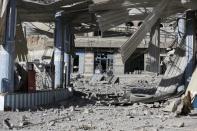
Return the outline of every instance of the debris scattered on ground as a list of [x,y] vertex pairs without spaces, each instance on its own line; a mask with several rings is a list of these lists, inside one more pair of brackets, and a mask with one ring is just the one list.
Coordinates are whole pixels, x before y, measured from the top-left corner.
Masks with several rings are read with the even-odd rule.
[[178,115],[188,115],[191,111],[192,110],[191,97],[190,93],[188,91],[187,95],[184,95],[180,98],[178,98],[171,100],[169,105],[165,107],[167,108],[163,109],[165,110],[163,111],[174,112]]
[[[188,105],[188,97],[187,95],[181,98],[172,99],[164,101],[155,102],[149,103],[130,103],[119,101],[125,94],[129,93],[131,88],[133,92],[137,92],[137,86],[146,88],[151,90],[145,93],[149,94],[154,93],[154,84],[147,80],[136,80],[136,82],[124,84],[103,84],[101,83],[93,85],[89,84],[85,78],[80,77],[73,81],[74,89],[74,96],[70,99],[66,101],[61,101],[60,103],[56,103],[54,107],[39,107],[32,111],[16,112],[0,112],[0,118],[2,122],[0,124],[0,128],[4,129],[29,130],[87,130],[108,130],[131,131],[129,130],[138,131],[144,130],[151,131],[183,131],[193,129],[197,129],[196,121],[197,117],[196,112],[189,113],[189,116],[181,116],[176,114],[179,108],[180,103],[185,103],[185,105]],[[168,106],[168,112],[166,110]]]

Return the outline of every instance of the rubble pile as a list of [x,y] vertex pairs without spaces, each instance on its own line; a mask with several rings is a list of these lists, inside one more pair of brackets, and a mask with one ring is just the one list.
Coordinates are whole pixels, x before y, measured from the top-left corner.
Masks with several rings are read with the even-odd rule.
[[[91,80],[79,75],[72,78],[72,83],[75,90],[72,98],[66,101],[62,101],[58,103],[44,107],[38,107],[34,109],[26,111],[21,112],[18,110],[15,112],[2,112],[0,115],[0,128],[5,130],[9,129],[18,130],[55,130],[62,131],[66,130],[73,131],[77,130],[81,131],[86,130],[101,130],[136,131],[176,131],[197,130],[196,121],[197,117],[196,116],[197,112],[190,109],[191,103],[187,100],[189,100],[189,95],[185,95],[184,97],[171,99],[170,100],[147,103],[136,102],[138,103],[132,103],[120,101],[125,94],[138,92],[137,87],[149,89],[150,92],[146,92],[147,94],[151,94],[155,92],[154,82],[150,82],[145,79],[141,80],[136,80],[136,85],[133,83],[122,84],[118,83],[114,84],[104,83],[105,79],[101,79],[101,81],[95,82],[93,85],[89,82]],[[185,107],[189,107],[187,112],[183,112]],[[189,104],[189,106],[185,105]]]
[[52,82],[51,77],[47,71],[46,72],[45,65],[43,64],[35,64],[36,78],[36,90],[38,90],[51,89],[52,87]]
[[126,83],[122,84],[118,82],[117,82],[114,84],[112,84],[105,79],[106,77],[102,75],[97,75],[97,77],[93,76],[88,82],[88,80],[83,78],[79,78],[73,82],[74,88],[77,91],[85,93],[87,96],[88,97],[92,97],[95,99],[107,101],[108,101],[108,104],[130,104],[134,103],[130,101],[130,98],[132,94],[139,94],[141,93],[149,95],[152,97],[151,95],[154,95],[157,90],[156,85],[158,84],[157,82],[161,79],[159,78],[154,78],[150,81],[146,80],[146,78],[142,80],[143,79],[136,79],[135,82],[130,83]]
[[31,110],[23,112],[2,112],[0,115],[0,125],[1,129],[26,130],[61,130],[59,131],[67,130],[71,131],[80,130],[82,131],[87,130],[115,130],[128,131],[130,130],[135,131],[139,131],[143,130],[148,131],[185,131],[191,129],[195,131],[197,128],[195,119],[197,119],[194,111],[187,116],[180,116],[175,113],[163,111],[166,106],[169,102],[161,103],[157,102],[150,104],[138,103],[128,106],[102,105],[104,104],[100,103],[99,104],[99,100],[94,100],[88,99],[82,96],[83,95],[79,95],[74,97],[69,101],[58,103],[57,107],[49,108],[39,108],[34,111]]

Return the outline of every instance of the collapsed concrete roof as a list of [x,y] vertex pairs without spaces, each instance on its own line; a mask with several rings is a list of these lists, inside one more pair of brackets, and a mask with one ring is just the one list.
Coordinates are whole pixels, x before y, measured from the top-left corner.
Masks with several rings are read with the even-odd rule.
[[[100,29],[102,31],[108,30],[108,29],[129,21],[136,20],[145,20],[146,16],[147,16],[153,12],[153,9],[163,0],[17,0],[18,18],[18,22],[45,22],[47,23],[54,22],[55,17],[55,13],[59,11],[63,11],[64,20],[69,21],[75,29],[75,32],[78,33],[88,32]],[[179,13],[181,13],[189,9],[197,9],[197,0],[171,0],[165,9],[159,15],[160,18],[164,18]],[[2,18],[2,13],[6,8],[6,4],[1,4],[9,1],[7,0],[0,0],[1,16]],[[42,33],[48,33],[48,32],[40,30],[36,30]],[[0,24],[2,25],[3,18]],[[2,29],[0,32],[4,31]]]
[[[162,0],[17,0],[17,4],[18,12],[20,19],[20,21],[31,22],[53,22],[54,20],[55,13],[62,10],[66,21],[67,20],[69,21],[76,27],[81,25],[81,23],[85,23],[91,25],[92,30],[97,27],[96,23],[99,23],[100,29],[104,31],[110,28],[121,24],[128,21],[143,19],[150,13],[152,9],[158,5]],[[197,0],[184,1],[186,0],[172,0],[165,10],[161,15],[161,17],[165,17],[173,15],[177,13],[183,12],[189,9],[197,9]],[[140,13],[129,15],[129,11],[134,10],[132,9],[138,10],[142,13]]]
[[[91,4],[92,3],[88,0],[61,0],[54,2],[45,4],[45,3],[36,2],[32,0],[18,0],[17,3],[18,12],[20,16],[21,21],[31,22],[35,21],[44,22],[53,22],[54,20],[55,13],[59,11],[63,11],[66,18],[74,21],[75,20],[84,15],[84,13],[88,16],[89,16],[88,9],[89,4]],[[83,23],[83,19],[79,19],[82,20]]]
[[[30,0],[18,0],[17,4],[20,21],[33,22],[37,21],[42,22],[53,22],[54,20],[55,13],[61,10],[65,21],[69,21],[76,30],[78,26],[79,27],[77,31],[80,32],[86,32],[95,30],[99,28],[101,31],[105,31],[111,28],[119,25],[126,22],[134,20],[142,19],[145,21],[140,28],[125,44],[121,46],[121,53],[124,63],[134,51],[145,36],[149,32],[151,28],[157,20],[161,18],[165,18],[174,15],[178,13],[182,13],[189,9],[193,10],[197,9],[197,1],[195,0],[134,0],[52,0],[48,1],[48,0],[44,1],[44,0],[40,1]],[[135,15],[135,12],[131,13],[128,13],[134,9],[139,11]]]

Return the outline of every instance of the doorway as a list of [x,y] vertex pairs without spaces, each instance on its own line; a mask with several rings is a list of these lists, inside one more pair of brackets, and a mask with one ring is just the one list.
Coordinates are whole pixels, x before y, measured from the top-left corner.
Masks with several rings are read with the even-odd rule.
[[95,68],[95,73],[107,73],[107,71],[112,70],[113,66],[113,54],[108,52],[98,52],[100,53],[95,53],[95,62],[94,66],[95,64],[94,70]]

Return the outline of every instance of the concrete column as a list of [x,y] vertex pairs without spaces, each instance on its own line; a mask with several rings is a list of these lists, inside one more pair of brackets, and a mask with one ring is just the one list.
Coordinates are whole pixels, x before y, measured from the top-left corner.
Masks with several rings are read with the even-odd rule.
[[85,60],[85,52],[84,51],[80,51],[75,54],[79,56],[79,68],[78,72],[79,74],[83,74],[84,72],[84,66],[85,62],[84,64]]
[[122,60],[121,54],[118,52],[116,53],[114,53],[113,62],[113,73],[119,75],[120,74],[124,74],[124,64]]
[[65,77],[65,87],[70,85],[70,81],[71,67],[72,69],[71,62],[72,60],[70,52],[71,52],[71,47],[74,41],[74,38],[72,33],[71,32],[71,28],[70,24],[66,23],[65,22],[64,31],[64,61]]
[[73,48],[75,44],[75,40],[74,42],[75,37],[73,33],[72,34],[72,29],[71,24],[69,28],[70,30],[70,38],[69,51],[69,57],[70,55],[69,59],[70,57],[69,64],[69,68],[68,77],[69,75],[68,79],[69,77],[68,81],[68,85],[70,85],[70,81],[71,73],[73,73],[73,62],[74,60],[72,55],[73,53]]
[[188,11],[186,14],[187,23],[186,24],[186,34],[187,32],[186,39],[186,52],[187,62],[187,66],[185,72],[185,82],[186,86],[188,85],[190,80],[191,80],[191,78],[194,68],[194,54],[195,56],[194,49],[195,45],[196,47],[195,42],[196,44],[195,39],[196,36],[195,31],[196,27],[195,18],[195,11]]
[[55,73],[54,88],[62,88],[63,86],[63,68],[64,70],[63,66],[64,62],[63,60],[64,58],[64,54],[63,39],[63,32],[62,28],[63,30],[62,23],[61,12],[57,12],[59,13],[56,13],[55,18],[55,44],[54,57]]
[[85,51],[85,74],[94,74],[94,52],[92,51]]
[[1,93],[8,92],[14,92],[14,68],[15,42],[16,21],[16,0],[9,0],[7,11],[6,22],[5,34],[5,38],[3,43],[0,48],[0,61],[1,65],[0,70],[0,91]]
[[146,68],[145,66],[145,71],[156,73],[160,73],[160,20],[158,20],[158,21],[152,28],[150,34],[150,41],[148,49],[148,53],[145,58],[146,62],[145,61]]

